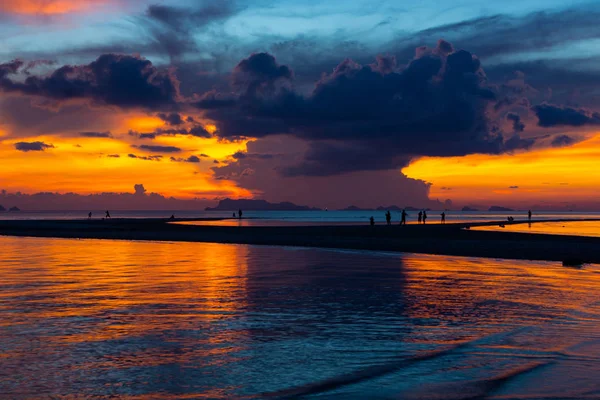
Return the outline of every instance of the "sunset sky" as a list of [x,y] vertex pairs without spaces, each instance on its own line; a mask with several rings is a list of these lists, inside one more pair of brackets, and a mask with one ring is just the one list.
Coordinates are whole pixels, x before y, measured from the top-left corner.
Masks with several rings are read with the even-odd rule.
[[0,4],[0,185],[1,197],[18,191],[24,196],[41,192],[89,194],[114,193],[160,194],[156,198],[198,199],[208,204],[222,198],[256,198],[330,208],[386,205],[437,207],[450,199],[453,208],[497,205],[526,208],[600,210],[598,162],[600,155],[600,50],[600,5],[587,1],[532,0],[485,3],[469,0],[426,0],[415,3],[386,0],[230,0],[208,1],[158,0],[3,0]]

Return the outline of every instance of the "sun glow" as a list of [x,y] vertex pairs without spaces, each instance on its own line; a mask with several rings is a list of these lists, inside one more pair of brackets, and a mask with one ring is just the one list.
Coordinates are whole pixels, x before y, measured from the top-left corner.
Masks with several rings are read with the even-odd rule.
[[112,2],[109,0],[3,0],[0,6],[0,10],[7,12],[19,14],[23,14],[58,15],[86,11],[96,6],[102,6]]
[[431,183],[431,197],[443,199],[447,198],[464,203],[477,202],[503,201],[503,204],[515,204],[535,201],[555,203],[598,198],[597,191],[600,186],[600,176],[597,172],[595,166],[600,156],[600,133],[571,147],[543,149],[509,155],[471,155],[463,157],[440,158],[428,157],[419,159],[401,171],[411,178],[421,179]]

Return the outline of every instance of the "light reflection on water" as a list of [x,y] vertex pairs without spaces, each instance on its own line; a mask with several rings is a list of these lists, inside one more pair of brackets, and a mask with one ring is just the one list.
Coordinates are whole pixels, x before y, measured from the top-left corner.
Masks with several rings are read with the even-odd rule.
[[[432,398],[457,398],[453,394],[483,391],[493,398],[535,397],[554,398],[600,398],[600,298],[598,294],[600,271],[596,265],[577,270],[546,263],[360,252],[195,243],[168,243],[18,238],[0,237],[0,393],[9,398],[34,398],[52,396],[114,396],[131,399],[162,398],[259,398],[264,394],[298,387],[318,398]],[[532,362],[547,364],[543,368],[518,376],[491,391],[485,382]],[[402,364],[411,357],[461,343],[468,343],[467,347],[412,364]],[[330,386],[328,392],[318,389],[321,381],[357,373],[362,379]],[[397,366],[384,373],[374,373],[372,366]]]
[[526,233],[581,236],[596,237],[600,237],[600,221],[579,221],[577,222],[544,222],[529,224],[523,223],[525,224],[506,225],[504,228],[499,226],[472,227],[473,230],[494,231],[504,231]]

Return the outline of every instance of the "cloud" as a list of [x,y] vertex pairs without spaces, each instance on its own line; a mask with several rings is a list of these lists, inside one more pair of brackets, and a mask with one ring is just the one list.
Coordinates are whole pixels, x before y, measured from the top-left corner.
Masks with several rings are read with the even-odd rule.
[[184,54],[190,52],[196,52],[200,50],[194,36],[196,32],[200,31],[214,23],[218,23],[237,13],[233,1],[227,0],[219,1],[203,1],[195,2],[200,6],[191,8],[182,8],[163,5],[152,5],[148,7],[145,17],[140,20],[141,24],[153,38],[153,47],[160,52],[165,52],[173,59],[178,59]]
[[201,159],[197,156],[193,155],[186,158],[178,158],[172,157],[169,159],[173,162],[181,162],[196,163],[200,163]]
[[203,138],[210,138],[214,136],[209,132],[201,125],[195,125],[188,129],[184,127],[167,129],[159,128],[152,132],[144,133],[140,133],[136,131],[130,130],[128,135],[144,139],[154,139],[159,136],[165,136],[188,135]]
[[[237,97],[235,102],[206,110],[206,116],[217,123],[217,135],[225,139],[244,137],[262,138],[271,135],[290,133],[311,143],[304,162],[281,170],[288,175],[332,175],[354,171],[391,169],[403,167],[415,156],[458,156],[474,153],[500,153],[530,146],[530,140],[513,138],[506,141],[486,112],[497,100],[477,57],[464,50],[455,50],[450,43],[441,40],[435,48],[420,47],[417,51],[417,56],[405,66],[398,66],[394,57],[379,56],[372,64],[362,65],[348,59],[343,61],[329,75],[323,75],[309,95],[300,94],[294,88],[294,74],[290,68],[279,64],[272,55],[264,53],[253,54],[235,67],[232,74],[232,87]],[[219,96],[213,91],[209,97],[214,98]]]
[[523,132],[525,128],[525,124],[521,121],[521,117],[519,115],[512,113],[508,113],[506,117],[506,119],[513,122],[513,128],[514,132]]
[[567,126],[573,126],[596,125],[600,124],[600,113],[592,112],[582,109],[577,109],[569,107],[558,106],[546,103],[532,107],[539,120],[538,125],[542,127]]
[[519,186],[509,186],[509,189],[519,189]]
[[139,156],[134,154],[128,154],[128,156],[129,158],[138,159],[149,161],[161,161],[163,157],[162,155],[143,156]]
[[136,146],[140,149],[145,150],[150,152],[161,153],[172,153],[181,152],[181,148],[179,148],[174,146],[170,146],[148,145],[142,145],[140,146]]
[[566,135],[559,135],[554,137],[551,143],[552,147],[562,147],[569,146],[578,142],[578,140],[570,136]]
[[108,132],[81,132],[78,134],[82,137],[91,138],[111,138],[113,137],[111,133],[107,131]]
[[15,149],[22,152],[39,151],[44,151],[51,148],[54,148],[54,145],[45,143],[43,142],[38,141],[34,142],[21,142],[15,143]]
[[107,157],[112,158],[120,158],[120,155],[118,154],[110,154],[108,155],[107,156]]
[[259,196],[275,202],[294,201],[299,204],[308,204],[319,207],[344,208],[352,204],[361,207],[369,207],[394,204],[401,206],[411,206],[429,207],[440,206],[437,202],[428,199],[429,185],[422,181],[408,178],[397,170],[382,170],[356,171],[328,176],[313,175],[309,176],[292,176],[281,173],[284,169],[300,164],[309,146],[306,141],[287,135],[285,136],[270,136],[248,143],[246,153],[254,155],[278,155],[274,157],[249,157],[233,158],[231,162],[215,163],[212,169],[216,179],[229,180]]
[[145,194],[146,192],[146,190],[143,184],[135,184],[134,187],[134,194],[140,196]]
[[158,113],[157,116],[158,117],[164,121],[169,125],[174,126],[178,126],[184,124],[185,122],[179,113],[171,113],[167,114],[163,113]]
[[239,151],[232,155],[233,158],[238,160],[243,159],[251,158],[266,159],[271,159],[275,156],[272,154],[268,154],[250,153]]
[[0,90],[9,93],[17,93],[29,96],[36,96],[59,102],[78,99],[90,101],[95,104],[117,106],[121,108],[167,109],[176,107],[180,99],[179,88],[179,82],[171,71],[158,70],[150,61],[138,56],[134,56],[111,54],[104,54],[91,64],[75,66],[66,65],[55,70],[47,76],[39,76],[31,75],[22,80],[11,77],[22,71],[23,62],[14,62],[0,65]]

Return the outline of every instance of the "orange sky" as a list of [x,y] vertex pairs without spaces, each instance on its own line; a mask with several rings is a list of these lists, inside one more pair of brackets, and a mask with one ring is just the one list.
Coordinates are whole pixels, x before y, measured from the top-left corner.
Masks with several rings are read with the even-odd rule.
[[449,198],[459,204],[489,204],[523,206],[534,204],[550,203],[559,205],[563,202],[590,202],[599,200],[600,176],[596,168],[600,155],[600,134],[594,134],[586,140],[570,147],[543,149],[509,155],[471,155],[463,157],[439,158],[422,158],[403,169],[403,173],[413,178],[422,179],[432,184],[430,197],[442,200]]
[[[248,191],[236,187],[233,182],[213,179],[211,167],[215,166],[214,160],[225,161],[232,154],[246,148],[245,142],[233,143],[221,143],[215,138],[210,139],[187,136],[161,136],[151,141],[137,139],[127,133],[130,129],[145,132],[164,126],[164,122],[157,118],[140,115],[128,117],[113,130],[113,138],[90,138],[52,135],[12,138],[5,138],[0,130],[0,153],[3,163],[1,188],[13,192],[33,193],[43,191],[66,193],[71,192],[86,194],[105,192],[132,192],[133,184],[144,184],[148,191],[183,199],[250,196]],[[182,149],[182,153],[164,153],[161,162],[130,158],[128,154],[147,156],[158,154],[131,147],[143,144],[161,146],[174,146]],[[39,141],[55,146],[42,152],[20,152],[15,150],[14,144],[21,141],[32,142]],[[172,162],[169,157],[184,158],[201,154],[209,155],[199,163]],[[215,129],[207,124],[207,130]],[[107,157],[119,154],[119,158]]]
[[[128,135],[127,131],[151,132],[158,128],[168,128],[161,119],[141,113],[117,114],[110,128],[113,138],[83,138],[76,132],[14,138],[8,136],[9,127],[0,128],[0,156],[3,160],[2,183],[0,188],[13,192],[35,193],[40,191],[90,193],[107,192],[132,192],[133,184],[144,184],[148,191],[184,199],[226,197],[249,197],[252,193],[236,186],[234,181],[215,180],[211,168],[220,163],[230,160],[233,153],[246,150],[246,142],[220,142],[214,138],[210,139],[187,136],[159,136],[150,142]],[[600,134],[591,134],[588,139],[570,147],[542,149],[514,154],[493,155],[471,155],[463,157],[438,158],[426,157],[417,160],[401,171],[409,177],[432,183],[430,198],[442,200],[451,199],[457,207],[468,204],[515,206],[530,207],[533,203],[567,207],[561,202],[584,203],[597,200],[600,177],[594,167],[600,157]],[[130,158],[128,154],[147,156],[157,154],[132,147],[143,144],[180,147],[182,153],[163,153],[162,162]],[[42,152],[19,152],[13,147],[18,141],[51,143],[54,147]],[[206,154],[200,163],[172,162],[169,157],[184,158]],[[203,124],[207,130],[214,131],[215,127],[208,121]],[[119,158],[107,157],[118,153]]]
[[114,1],[110,0],[79,0],[75,1],[69,0],[3,0],[0,4],[0,10],[18,14],[30,14],[57,15],[85,11],[95,6],[103,6]]

